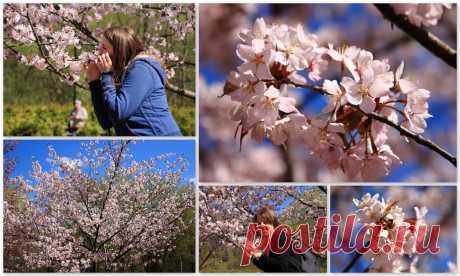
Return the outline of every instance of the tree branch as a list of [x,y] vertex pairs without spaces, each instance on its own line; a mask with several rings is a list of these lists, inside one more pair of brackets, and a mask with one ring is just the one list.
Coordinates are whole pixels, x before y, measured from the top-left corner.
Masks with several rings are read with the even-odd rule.
[[[45,52],[42,47],[43,46],[41,41],[35,30],[35,29],[28,13],[27,13],[26,17],[31,28],[35,41],[34,41],[37,46],[39,50],[40,56],[44,59],[48,66],[47,65],[46,69],[53,73],[57,74],[60,78],[65,79],[63,80],[67,79],[65,75],[58,71],[50,61],[48,56]],[[87,88],[76,82],[73,84],[80,88],[82,88],[88,90],[88,88]],[[8,48],[17,54],[19,53],[18,51],[12,48]]]
[[168,90],[182,96],[184,96],[191,99],[195,99],[195,93],[192,91],[185,89],[179,88],[179,87],[172,84],[168,82],[166,82],[165,86],[167,90]]
[[[398,130],[400,133],[402,135],[412,139],[417,143],[426,147],[432,150],[440,155],[451,163],[456,167],[457,165],[457,161],[456,157],[451,154],[446,150],[432,141],[401,126],[391,121],[377,113],[367,114],[362,111],[358,108],[364,115],[381,122]],[[297,87],[301,87],[309,89],[322,94],[326,93],[322,87],[318,86],[310,85],[306,86],[304,85],[300,85],[292,83]]]
[[281,82],[292,85],[299,88],[303,88],[308,89],[314,92],[318,93],[322,95],[330,95],[330,93],[326,91],[320,86],[313,85],[305,83],[306,84],[302,84],[296,83],[288,79],[286,79]]
[[213,251],[211,250],[209,250],[209,251],[205,258],[201,261],[199,265],[199,269],[202,270],[205,264],[212,255]]
[[[134,244],[139,237],[145,232],[147,228],[144,226],[139,233],[135,234],[127,243],[120,248],[116,256],[110,263],[114,263],[125,255],[133,249],[133,247],[128,247],[133,244]],[[170,221],[167,224],[172,226],[176,221],[182,217],[187,209],[183,209],[180,214]],[[156,233],[161,233],[158,231],[156,231]],[[124,249],[127,248],[126,250]],[[122,251],[125,250],[124,252]]]
[[95,43],[99,43],[99,40],[95,37],[94,37],[92,33],[89,29],[82,25],[82,23],[75,21],[77,20],[72,20],[65,17],[56,12],[52,12],[52,10],[50,13],[61,18],[64,22],[71,24],[73,26],[78,30],[84,35],[90,39]]
[[289,196],[300,202],[302,204],[308,207],[316,208],[321,209],[326,209],[326,207],[322,206],[314,205],[307,202],[301,198],[294,194],[290,192],[286,189],[274,189],[274,191],[283,192],[287,194]]
[[430,32],[409,22],[409,21],[405,15],[400,15],[396,14],[394,10],[390,4],[375,4],[376,8],[379,10],[383,17],[398,27],[421,44],[424,47],[453,68],[456,68],[457,62],[457,58],[456,56],[457,52],[436,36]]
[[286,168],[284,174],[279,178],[279,182],[293,182],[294,180],[294,169],[291,160],[289,149],[286,147],[279,147],[281,154],[283,160],[286,165]]
[[443,157],[451,163],[456,167],[457,165],[457,161],[456,157],[452,155],[440,146],[428,139],[405,128],[389,120],[381,115],[374,112],[374,113],[370,114],[362,113],[369,117],[390,126],[398,130],[400,133],[402,135],[412,139],[417,143],[426,147],[434,151]]
[[327,194],[327,188],[325,186],[321,186],[321,185],[317,187],[323,192]]
[[[66,76],[57,70],[54,66],[50,61],[48,56],[45,52],[43,48],[43,44],[36,32],[30,17],[28,13],[25,16],[32,30],[35,39],[34,43],[38,46],[40,56],[45,60],[48,66],[45,68],[49,71],[57,75],[62,79],[66,80]],[[169,82],[166,81],[165,88],[170,91],[181,96],[184,96],[191,99],[195,99],[195,92],[185,89],[183,89]],[[72,25],[84,35],[94,42],[98,42],[97,38],[92,35],[92,32],[80,23],[75,21],[69,20],[66,18],[62,17],[63,21]],[[81,84],[75,81],[74,85],[80,88],[85,90],[89,90],[89,87]],[[13,46],[7,47],[6,47],[16,54],[20,54]],[[185,62],[186,66],[187,65],[195,64],[192,62]],[[58,15],[57,12],[53,14]]]
[[[114,185],[115,179],[117,177],[119,168],[120,168],[121,163],[123,154],[127,148],[129,143],[131,143],[129,139],[126,143],[122,143],[116,158],[113,160],[114,164],[114,170],[110,180],[108,184],[108,187],[103,200],[99,215],[99,219],[102,220],[107,201],[113,185]],[[100,222],[96,228],[96,230],[94,240],[94,245],[97,249],[97,242],[99,235],[99,231],[101,226]]]

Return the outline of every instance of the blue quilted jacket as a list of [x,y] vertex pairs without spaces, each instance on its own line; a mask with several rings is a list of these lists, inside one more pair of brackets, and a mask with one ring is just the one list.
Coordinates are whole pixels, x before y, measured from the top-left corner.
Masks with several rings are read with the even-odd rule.
[[181,132],[174,119],[168,107],[167,98],[165,92],[165,79],[164,72],[159,63],[150,58],[146,57],[144,58],[138,58],[130,64],[118,88],[116,87],[111,73],[103,73],[99,79],[90,83],[91,96],[97,118],[102,128],[107,129],[113,127],[117,136],[181,136]]

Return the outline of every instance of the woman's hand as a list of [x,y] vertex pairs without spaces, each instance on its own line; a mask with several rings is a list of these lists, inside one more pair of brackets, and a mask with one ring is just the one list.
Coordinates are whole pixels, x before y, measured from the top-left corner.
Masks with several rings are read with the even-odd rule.
[[245,248],[243,249],[245,254],[249,255],[247,256],[252,256],[256,258],[258,258],[262,255],[262,251],[261,250],[257,250],[253,247],[249,247],[251,248]]
[[86,75],[87,79],[89,82],[94,81],[98,79],[99,79],[100,75],[101,74],[99,68],[98,70],[98,66],[94,62],[90,62],[90,63],[86,65]]
[[98,68],[101,73],[106,73],[112,71],[112,62],[110,58],[108,53],[104,53],[104,54],[99,55],[96,60],[96,64]]
[[256,258],[258,258],[256,259],[260,258],[263,252],[260,250],[257,251],[255,250],[251,252],[251,255]]

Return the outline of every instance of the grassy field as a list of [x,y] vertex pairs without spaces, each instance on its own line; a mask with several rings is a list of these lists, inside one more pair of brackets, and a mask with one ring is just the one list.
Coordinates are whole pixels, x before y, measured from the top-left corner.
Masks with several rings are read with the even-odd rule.
[[[4,136],[63,136],[67,127],[68,119],[69,114],[73,107],[71,103],[67,104],[50,103],[46,105],[40,104],[33,105],[29,104],[25,105],[4,103]],[[195,136],[195,110],[193,106],[190,107],[186,106],[179,107],[171,106],[171,110],[184,136]],[[85,127],[78,132],[78,136],[98,136],[109,135],[99,125],[91,106],[86,106],[89,114]]]

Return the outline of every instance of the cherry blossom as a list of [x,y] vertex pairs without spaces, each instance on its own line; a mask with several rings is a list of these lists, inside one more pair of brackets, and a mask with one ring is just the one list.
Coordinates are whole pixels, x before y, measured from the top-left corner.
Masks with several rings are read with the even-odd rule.
[[388,94],[394,83],[393,73],[389,71],[389,65],[385,60],[383,61],[373,60],[373,54],[364,50],[360,50],[356,59],[357,71],[360,72],[358,79],[352,79],[348,77],[344,77],[341,82],[346,91],[346,97],[349,103],[353,105],[359,105],[360,109],[366,113],[372,113],[375,109],[377,104],[375,100]]
[[[412,229],[416,229],[420,225],[426,224],[424,219],[428,211],[427,207],[420,207],[415,206],[414,209],[416,215],[412,224],[411,219],[407,218],[402,208],[398,206],[397,201],[390,200],[386,202],[383,198],[379,201],[379,194],[370,195],[368,192],[360,200],[352,199],[357,209],[358,221],[363,224],[369,226],[378,225],[382,227],[379,238],[379,245],[389,244],[393,250],[395,247],[398,227],[403,226]],[[418,258],[414,255],[415,251],[417,231],[406,231],[404,238],[404,243],[401,252],[392,250],[387,253],[382,251],[375,253],[369,250],[364,256],[372,261],[372,265],[369,272],[385,272],[390,273],[401,272],[405,270],[415,271],[415,265]],[[403,259],[409,256],[412,260],[408,267]]]
[[[406,232],[404,243],[401,252],[391,250],[388,254],[374,254],[370,252],[361,255],[357,252],[350,254],[343,252],[331,255],[331,272],[376,272],[380,271],[419,272],[448,272],[448,261],[456,263],[456,247],[457,232],[455,212],[455,206],[457,199],[455,187],[423,186],[403,186],[397,185],[378,188],[374,186],[364,186],[360,187],[340,185],[332,188],[331,207],[336,214],[340,214],[342,218],[340,225],[344,226],[344,219],[347,215],[354,214],[360,219],[352,229],[358,230],[363,226],[382,226],[380,245],[388,242],[392,249],[394,249],[395,233],[396,227],[410,225],[408,230],[412,230],[421,225],[427,225],[429,236],[431,226],[440,225],[438,241],[439,248],[443,253],[438,254],[429,252],[419,253],[414,249],[415,239],[417,232]],[[369,241],[371,232],[367,232],[364,238],[364,242]],[[339,232],[339,237],[343,239],[347,234]],[[359,258],[358,262],[351,263],[355,257]],[[426,237],[424,246],[429,245]],[[374,257],[378,264],[374,263]]]
[[407,103],[404,112],[406,116],[407,120],[403,125],[409,129],[417,133],[423,133],[425,128],[427,127],[426,119],[427,119],[433,116],[428,113],[428,105],[427,101],[430,96],[430,91],[423,89],[418,89],[408,93],[407,98]]
[[[49,148],[49,160],[51,169],[45,170],[40,163],[34,161],[30,181],[19,177],[15,179],[19,184],[22,208],[14,208],[15,202],[4,201],[5,218],[4,245],[12,246],[18,242],[22,243],[21,255],[17,257],[24,261],[25,266],[7,267],[12,271],[32,270],[46,268],[62,272],[101,271],[123,271],[126,260],[146,265],[161,260],[163,253],[172,248],[175,237],[181,233],[190,222],[183,220],[183,213],[193,207],[194,201],[193,187],[183,183],[182,174],[186,165],[185,160],[172,154],[164,154],[145,161],[134,160],[128,148],[130,141],[104,142],[92,141],[83,145],[80,153],[74,158],[59,156],[53,148]],[[22,237],[21,241],[16,239]]]
[[[4,52],[4,58],[15,57],[20,63],[35,67],[40,70],[48,70],[57,75],[62,81],[66,81],[69,85],[86,86],[80,82],[83,64],[95,57],[99,37],[103,29],[90,27],[96,22],[101,22],[107,15],[119,13],[122,9],[124,14],[135,16],[142,22],[146,21],[143,39],[147,52],[163,64],[168,78],[172,81],[175,74],[175,68],[186,65],[183,52],[168,46],[168,40],[185,41],[194,32],[195,24],[195,12],[193,4],[54,4],[10,4],[4,5],[4,31],[5,35]],[[24,51],[27,49],[33,48],[35,51]]]
[[345,47],[338,50],[334,50],[332,44],[328,44],[329,49],[326,53],[334,60],[343,63],[343,64],[353,76],[354,79],[359,79],[359,75],[354,61],[355,61],[357,57],[360,52],[360,49],[354,46],[349,47]]
[[[199,191],[200,229],[200,248],[211,248],[211,252],[201,252],[203,260],[205,254],[211,254],[221,246],[240,248],[244,247],[247,225],[252,222],[253,217],[257,210],[262,207],[269,207],[278,212],[279,206],[286,205],[279,215],[279,220],[284,223],[315,222],[317,218],[326,215],[326,194],[317,188],[308,189],[292,186],[202,186]],[[312,267],[313,271],[318,271],[319,267]],[[205,265],[201,261],[200,266]]]
[[443,15],[444,9],[450,9],[452,6],[452,4],[392,4],[393,7],[396,13],[406,15],[409,21],[414,24],[418,26],[428,27],[435,26]]
[[[315,35],[306,33],[301,25],[294,27],[281,24],[267,24],[263,18],[258,18],[251,29],[243,29],[239,36],[240,40],[236,52],[243,63],[230,73],[223,89],[223,96],[228,96],[235,104],[230,118],[238,123],[240,141],[249,134],[252,139],[261,142],[266,136],[273,144],[287,146],[291,140],[301,141],[310,152],[318,156],[333,170],[340,170],[351,180],[375,180],[389,174],[391,166],[402,162],[388,142],[388,132],[391,126],[406,129],[420,135],[427,127],[427,119],[431,117],[428,108],[429,91],[419,87],[419,84],[403,76],[404,62],[393,71],[387,59],[378,60],[374,57],[373,53],[355,46],[347,46],[336,48],[330,43],[327,48],[321,46]],[[297,100],[287,93],[287,88],[303,88],[311,93],[319,93],[326,97],[328,103],[320,114],[310,115],[303,114],[296,105]],[[337,64],[341,70],[340,80],[322,79],[321,74]],[[376,120],[375,116],[385,119],[388,123]],[[322,86],[315,85],[322,80]]]

